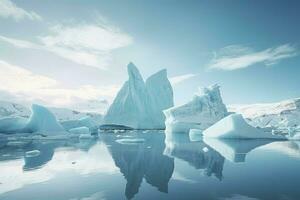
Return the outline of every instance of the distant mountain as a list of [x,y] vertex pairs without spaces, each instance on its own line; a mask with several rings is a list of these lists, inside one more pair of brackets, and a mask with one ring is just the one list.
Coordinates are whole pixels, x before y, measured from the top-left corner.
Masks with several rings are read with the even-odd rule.
[[[79,119],[83,117],[89,116],[96,120],[97,121],[102,121],[102,115],[98,113],[94,112],[80,112],[78,111],[65,108],[49,107],[50,111],[56,116],[57,120],[61,121],[70,120],[74,120]],[[31,112],[30,108],[24,105],[19,104],[5,101],[0,101],[0,118],[7,117],[14,117],[18,116],[20,117],[29,118]]]
[[300,126],[300,98],[291,99],[275,103],[256,104],[244,105],[232,105],[226,106],[230,112],[234,112],[242,114],[244,118],[246,118],[249,124],[258,127],[271,127],[280,128],[295,127]]

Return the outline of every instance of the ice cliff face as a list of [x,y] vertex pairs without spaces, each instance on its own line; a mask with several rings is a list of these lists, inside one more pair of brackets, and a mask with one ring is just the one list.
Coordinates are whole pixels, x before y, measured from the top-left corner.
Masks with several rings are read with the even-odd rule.
[[284,101],[276,103],[263,104],[241,105],[232,105],[228,107],[230,111],[242,114],[245,119],[246,119],[248,123],[255,127],[265,128],[270,127],[274,129],[279,129],[296,128],[300,126],[300,98],[293,99]]
[[225,117],[228,113],[226,107],[223,103],[220,93],[219,87],[218,85],[214,85],[206,88],[203,88],[200,94],[196,94],[191,101],[183,105],[173,107],[164,111],[166,118],[166,125],[167,131],[172,132],[188,132],[191,128],[201,129],[203,130],[209,127],[216,122]]
[[166,69],[165,69],[156,73],[149,77],[146,81],[146,87],[151,99],[153,108],[151,109],[155,112],[151,114],[156,117],[154,117],[153,121],[154,120],[155,127],[160,127],[164,128],[165,126],[165,117],[162,111],[171,107],[174,105],[173,100],[173,90],[171,85],[167,77],[167,73]]
[[162,113],[162,110],[167,108],[173,106],[173,95],[172,88],[167,78],[167,75],[165,69],[151,76],[145,83],[143,79],[138,70],[134,64],[131,63],[127,66],[129,79],[124,84],[120,91],[118,93],[112,104],[108,110],[106,115],[104,119],[104,124],[113,124],[126,126],[131,127],[137,129],[160,129],[164,128],[164,117]]

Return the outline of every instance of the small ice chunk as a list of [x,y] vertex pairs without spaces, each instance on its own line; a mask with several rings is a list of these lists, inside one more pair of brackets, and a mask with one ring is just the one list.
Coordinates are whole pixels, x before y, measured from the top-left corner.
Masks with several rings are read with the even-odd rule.
[[131,144],[144,143],[145,141],[145,139],[140,138],[130,139],[126,139],[128,138],[124,139],[119,139],[115,141],[121,144]]
[[69,132],[73,134],[90,134],[90,129],[88,127],[82,126],[84,127],[79,127],[70,129]]
[[204,151],[202,152],[208,152],[210,150],[206,147],[205,146],[202,150]]
[[25,157],[35,157],[40,155],[40,151],[38,150],[31,150],[33,151],[28,151],[25,153]]

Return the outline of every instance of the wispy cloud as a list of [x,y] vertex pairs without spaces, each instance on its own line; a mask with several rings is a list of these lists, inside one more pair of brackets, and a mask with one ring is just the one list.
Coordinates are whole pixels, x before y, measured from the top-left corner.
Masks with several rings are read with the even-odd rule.
[[176,76],[169,78],[169,79],[172,85],[176,85],[187,80],[196,76],[198,75],[196,74],[186,74],[182,75]]
[[53,53],[63,58],[79,64],[98,68],[102,69],[106,69],[112,58],[112,51],[116,49],[130,45],[134,41],[131,37],[112,26],[107,24],[96,24],[85,24],[65,26],[59,25],[50,28],[50,35],[42,36],[37,37],[39,42],[33,42],[2,36],[0,36],[0,40],[7,42],[18,48],[39,49]]
[[252,65],[261,63],[267,66],[276,64],[284,59],[293,57],[298,55],[298,50],[293,46],[289,44],[286,44],[270,48],[260,51],[256,51],[249,47],[238,45],[234,45],[228,46],[214,53],[214,57],[209,65],[210,69],[233,70],[250,67]]
[[116,94],[119,89],[119,85],[114,85],[100,86],[98,87],[90,85],[83,85],[79,87],[73,88],[65,88],[62,83],[54,79],[41,75],[33,73],[19,66],[14,65],[4,61],[0,59],[0,69],[1,73],[0,86],[0,91],[5,92],[10,94],[18,99],[21,99],[26,102],[41,102],[47,105],[52,106],[68,106],[76,104],[76,102],[80,102],[95,99],[93,100],[106,99],[111,99]]
[[42,19],[42,17],[36,13],[32,11],[27,11],[22,8],[19,7],[11,1],[9,0],[0,0],[0,17],[7,18],[12,18],[17,21],[19,21],[25,19],[33,20],[37,20],[41,21]]

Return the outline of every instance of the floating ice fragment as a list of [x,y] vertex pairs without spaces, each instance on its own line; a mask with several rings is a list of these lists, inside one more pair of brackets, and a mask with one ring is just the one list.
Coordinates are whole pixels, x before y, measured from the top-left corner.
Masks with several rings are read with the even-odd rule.
[[35,157],[40,155],[40,151],[38,150],[31,150],[33,151],[28,151],[25,153],[25,157]]

